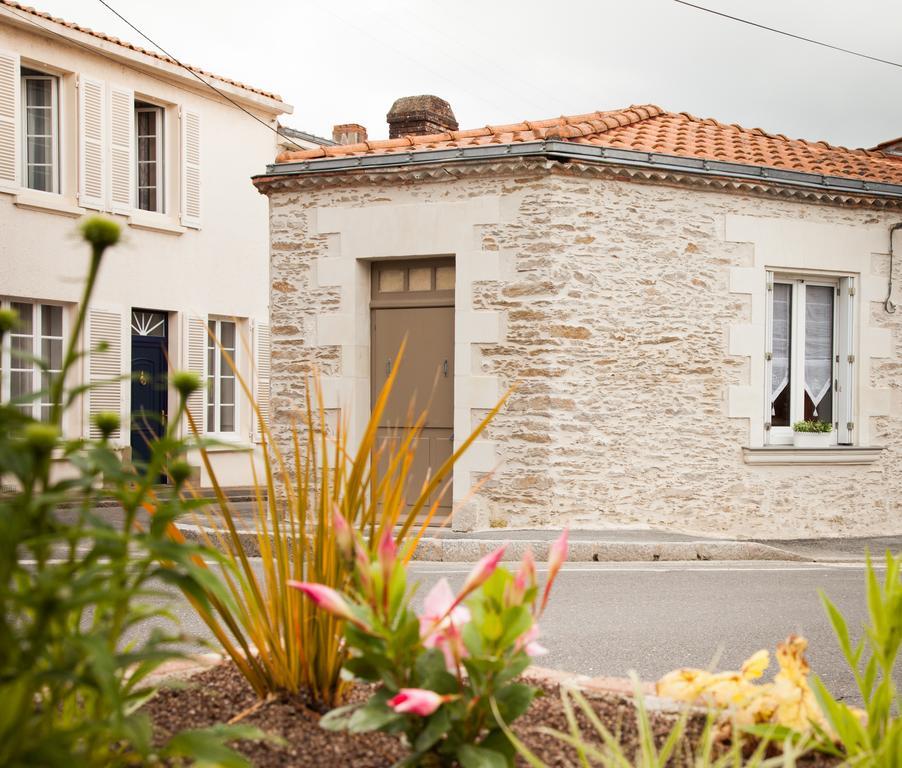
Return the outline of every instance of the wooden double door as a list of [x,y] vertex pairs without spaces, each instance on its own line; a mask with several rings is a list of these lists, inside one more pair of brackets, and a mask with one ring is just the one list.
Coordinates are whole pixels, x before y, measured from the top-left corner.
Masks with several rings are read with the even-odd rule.
[[[396,381],[379,426],[378,438],[391,446],[404,439],[419,416],[426,410],[426,422],[415,443],[415,455],[407,491],[408,504],[415,501],[426,478],[433,475],[453,453],[454,391],[454,259],[432,259],[377,262],[372,267],[371,320],[371,370],[372,402],[376,399],[391,372],[399,365]],[[439,521],[451,512],[452,495],[449,475],[439,488],[445,488],[435,519]],[[398,353],[405,338],[407,347],[399,363]]]

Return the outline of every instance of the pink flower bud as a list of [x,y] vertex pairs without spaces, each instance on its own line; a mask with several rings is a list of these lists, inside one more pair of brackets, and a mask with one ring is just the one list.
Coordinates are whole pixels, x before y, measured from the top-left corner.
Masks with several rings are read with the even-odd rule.
[[390,530],[386,529],[383,533],[378,546],[377,555],[380,564],[384,575],[387,580],[395,561],[397,554],[397,547],[393,536]]
[[413,714],[423,717],[427,717],[436,711],[449,697],[441,695],[431,690],[412,688],[402,688],[396,696],[391,699],[386,703],[397,713],[404,714]]
[[565,528],[558,539],[551,545],[548,559],[549,573],[548,580],[544,589],[540,612],[544,611],[547,604],[552,586],[560,569],[567,558],[568,546],[568,529]]
[[364,629],[369,629],[358,618],[354,616],[348,604],[339,592],[321,584],[307,582],[287,581],[288,585],[299,590],[312,600],[316,606],[340,618],[348,621]]
[[519,605],[522,601],[525,594],[528,589],[535,586],[536,582],[536,575],[535,560],[531,548],[528,547],[524,553],[520,567],[509,590],[510,605]]
[[497,567],[508,545],[504,544],[478,561],[476,565],[468,576],[462,588],[455,601],[455,605],[460,603],[464,598],[478,588],[490,577]]
[[336,505],[333,512],[333,528],[336,543],[340,552],[345,559],[350,559],[353,555],[353,551],[354,539],[352,530],[347,520]]

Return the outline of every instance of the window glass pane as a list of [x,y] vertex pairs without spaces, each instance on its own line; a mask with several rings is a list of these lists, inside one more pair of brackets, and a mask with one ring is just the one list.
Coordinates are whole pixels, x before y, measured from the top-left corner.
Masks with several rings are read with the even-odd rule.
[[805,408],[805,419],[832,422],[832,403],[829,397],[833,383],[833,354],[834,288],[830,286],[807,285],[805,292],[805,368],[804,372]]
[[29,165],[27,169],[27,184],[28,188],[40,191],[52,191],[52,169],[48,166],[41,166]]
[[790,406],[791,402],[790,391],[790,377],[792,297],[792,284],[775,283],[773,286],[772,341],[771,426],[790,426]]
[[52,84],[50,78],[26,78],[25,84],[26,96],[26,104],[28,107],[37,106],[46,106],[48,107],[52,105]]
[[234,405],[225,405],[221,407],[220,416],[220,432],[235,432]]
[[137,123],[138,129],[138,134],[141,136],[152,136],[155,134],[156,122],[156,116],[155,112],[146,110],[140,110],[137,115],[138,119]]
[[18,323],[14,333],[28,335],[33,334],[33,305],[23,302],[12,302],[11,307],[18,315]]
[[33,354],[33,338],[28,335],[12,335],[11,338],[11,360],[12,368],[32,368],[32,363],[30,358]]
[[48,165],[52,163],[52,141],[50,137],[33,136],[29,136],[27,140],[28,163],[39,165]]
[[405,271],[400,269],[388,269],[379,271],[379,292],[402,292],[404,289],[404,279]]
[[42,305],[41,309],[42,317],[42,336],[47,336],[62,337],[62,307],[54,305]]
[[43,338],[41,344],[41,358],[48,366],[51,371],[57,371],[61,370],[62,364],[63,347],[61,339],[49,339]]
[[138,164],[139,187],[155,187],[156,183],[156,164],[152,162],[142,162]]
[[221,377],[220,386],[221,404],[234,404],[235,400],[235,379],[232,377]]
[[41,135],[46,136],[52,134],[52,110],[48,108],[29,108],[26,109],[26,132],[28,136]]
[[454,266],[441,266],[436,269],[436,290],[453,290],[454,288],[455,277]]
[[207,420],[206,429],[209,433],[215,431],[215,418],[216,406],[212,402],[207,405]]
[[220,323],[221,327],[221,333],[220,340],[223,347],[227,350],[231,351],[235,349],[235,343],[236,337],[235,330],[235,323],[231,322],[223,321]]
[[33,391],[34,382],[34,378],[32,370],[24,371],[19,371],[13,370],[10,375],[10,393],[12,400],[27,395]]
[[432,287],[431,284],[432,269],[427,266],[422,268],[411,268],[409,271],[409,291],[430,291]]

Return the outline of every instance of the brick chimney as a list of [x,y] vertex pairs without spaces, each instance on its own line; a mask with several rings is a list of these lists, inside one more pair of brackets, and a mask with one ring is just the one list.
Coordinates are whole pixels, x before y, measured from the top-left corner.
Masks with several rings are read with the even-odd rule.
[[389,139],[397,138],[407,135],[423,135],[458,130],[458,123],[448,102],[434,95],[420,95],[399,98],[393,104],[387,116],[389,127]]
[[352,123],[333,126],[332,133],[332,138],[337,144],[346,145],[360,143],[367,141],[367,131],[362,125]]

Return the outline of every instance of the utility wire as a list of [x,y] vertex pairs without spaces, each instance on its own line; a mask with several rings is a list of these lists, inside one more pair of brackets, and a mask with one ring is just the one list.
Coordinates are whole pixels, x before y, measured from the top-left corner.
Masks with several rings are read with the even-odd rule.
[[289,142],[299,149],[303,150],[307,149],[283,134],[245,108],[240,104],[197,73],[195,70],[183,63],[157,43],[104,0],[97,0],[101,4],[144,39],[178,65],[188,72],[199,81],[237,108],[268,129]]
[[816,45],[892,66],[902,68],[902,63],[895,62],[848,49],[782,30],[728,14],[682,0],[674,0],[676,3],[757,28]]

